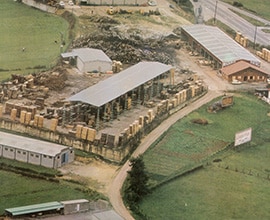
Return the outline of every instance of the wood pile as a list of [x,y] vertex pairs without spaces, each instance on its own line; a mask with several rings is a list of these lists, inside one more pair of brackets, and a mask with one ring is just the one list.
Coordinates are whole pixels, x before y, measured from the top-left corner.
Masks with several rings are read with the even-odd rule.
[[262,51],[258,51],[257,50],[256,55],[265,60],[268,62],[270,62],[270,50],[269,50],[265,48],[263,48]]
[[[77,124],[76,129],[75,137],[79,139],[88,140],[86,141],[94,142],[96,138],[97,131],[96,130],[85,126],[79,125],[78,126]],[[101,142],[103,141],[104,143],[105,144],[107,140],[107,135],[105,139],[105,140],[101,140]],[[101,139],[103,138],[104,139],[104,134]]]
[[23,111],[30,112],[32,116],[32,119],[37,112],[37,107],[33,105],[25,105],[18,103],[6,102],[5,105],[5,112],[6,114],[10,114],[11,113],[13,109],[14,109],[18,110],[16,112],[16,117],[20,117],[21,111]]
[[248,46],[248,38],[243,35],[239,32],[237,32],[235,37],[235,41],[238,42],[241,46],[246,47]]
[[79,38],[73,43],[72,47],[76,48],[87,47],[100,49],[107,52],[105,53],[113,60],[121,61],[124,64],[135,64],[141,61],[156,61],[161,62],[165,64],[172,64],[174,63],[176,48],[175,50],[175,45],[180,43],[179,42],[180,37],[176,36],[175,38],[157,37],[152,37],[144,36],[142,32],[141,32],[136,29],[132,29],[125,31],[119,30],[117,26],[120,23],[112,18],[96,16],[94,16],[89,19],[94,23],[96,23],[99,30],[88,35],[85,35]]

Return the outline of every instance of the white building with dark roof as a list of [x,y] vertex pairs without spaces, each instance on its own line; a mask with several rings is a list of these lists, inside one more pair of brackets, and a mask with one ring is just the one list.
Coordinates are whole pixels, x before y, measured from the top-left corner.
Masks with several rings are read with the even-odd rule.
[[64,53],[61,54],[61,55],[63,59],[67,59],[67,58],[73,61],[79,70],[79,71],[84,72],[102,72],[111,71],[112,69],[112,61],[102,50],[90,48],[79,48],[77,49],[73,49],[72,52]]

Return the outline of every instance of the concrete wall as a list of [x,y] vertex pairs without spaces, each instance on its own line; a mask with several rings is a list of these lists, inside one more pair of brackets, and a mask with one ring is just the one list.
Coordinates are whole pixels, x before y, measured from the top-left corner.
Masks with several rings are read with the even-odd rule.
[[17,149],[16,150],[16,155],[15,159],[22,162],[27,162],[28,160],[28,152],[23,150]]
[[41,165],[41,155],[37,153],[29,152],[28,159],[28,163],[34,164],[35,165]]
[[89,72],[94,71],[102,72],[111,71],[112,69],[112,64],[111,62],[97,61],[90,61],[85,63],[85,72]]
[[102,72],[111,71],[112,69],[112,63],[110,62],[99,61],[95,61],[83,62],[78,56],[77,61],[77,68],[82,72],[91,72],[95,71]]
[[47,167],[52,168],[56,168],[58,167],[54,167],[54,159],[55,161],[54,157],[46,155],[41,155],[41,165]]
[[90,207],[89,201],[84,199],[80,199],[80,200],[61,201],[61,202],[64,206],[64,215],[76,213],[88,211]]
[[44,4],[38,3],[33,0],[22,0],[23,3],[29,5],[29,6],[37,8],[43,11],[51,13],[55,13],[57,9],[54,7],[49,6]]
[[15,149],[11,147],[5,146],[3,146],[2,149],[2,156],[9,159],[15,159]]

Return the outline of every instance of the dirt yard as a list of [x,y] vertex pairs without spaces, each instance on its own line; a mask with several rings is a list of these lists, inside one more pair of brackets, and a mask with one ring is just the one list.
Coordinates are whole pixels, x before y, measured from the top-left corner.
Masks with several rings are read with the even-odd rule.
[[[89,46],[102,49],[113,59],[123,62],[123,66],[129,66],[141,60],[167,61],[167,64],[177,65],[176,77],[179,81],[184,78],[179,72],[184,65],[180,63],[177,56],[170,56],[171,52],[166,53],[162,52],[168,49],[178,51],[174,48],[176,41],[170,39],[164,40],[165,37],[170,35],[180,24],[188,24],[189,22],[177,14],[185,12],[173,9],[168,1],[162,0],[154,7],[121,7],[121,9],[134,12],[131,14],[123,14],[107,15],[106,10],[110,7],[88,7],[88,6],[69,8],[68,10],[76,15],[79,19],[79,25],[77,28],[77,37],[72,46],[72,48]],[[78,158],[75,162],[65,166],[60,169],[63,173],[65,178],[71,178],[77,180],[90,187],[107,195],[109,186],[120,166],[118,166],[106,163],[100,160],[93,159],[83,160]],[[46,101],[47,105],[56,105],[60,100],[64,100],[70,95],[74,94],[87,87],[94,84],[100,80],[104,79],[109,76],[102,74],[86,74],[80,73],[75,69],[64,65],[63,68],[67,69],[65,85],[61,91],[54,90]],[[111,132],[119,132],[118,129],[123,129],[128,123],[132,123],[136,117],[148,110],[143,107],[136,107],[132,113],[127,112],[117,121],[118,125],[116,126],[111,123],[107,124],[107,130]],[[142,11],[147,12],[150,10],[154,11],[158,10],[160,15],[143,16],[138,12]],[[111,41],[112,35],[116,38],[123,39],[118,41]],[[126,62],[121,59],[127,56],[131,58]],[[119,53],[119,45],[125,49]],[[132,60],[135,56],[137,60]],[[119,11],[119,8],[114,9]],[[112,46],[117,44],[117,47]]]

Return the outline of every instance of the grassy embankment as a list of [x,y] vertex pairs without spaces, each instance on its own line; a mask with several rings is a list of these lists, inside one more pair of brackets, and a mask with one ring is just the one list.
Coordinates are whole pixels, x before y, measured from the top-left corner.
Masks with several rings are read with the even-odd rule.
[[[210,113],[206,112],[207,104],[173,125],[164,136],[144,154],[146,168],[150,176],[150,184],[160,184],[164,180],[172,178],[172,180],[158,187],[139,204],[140,211],[151,219],[269,219],[270,178],[269,159],[270,151],[268,134],[270,130],[269,106],[255,97],[241,94],[235,96],[235,105],[216,113]],[[235,133],[249,127],[253,128],[251,144],[246,144],[237,149],[230,149],[216,154],[209,159],[209,155],[213,154],[221,149],[227,144],[233,142]],[[179,178],[173,178],[177,174],[196,165],[203,164],[203,168]],[[208,124],[204,125],[192,123],[192,119],[207,119]]]
[[257,1],[251,0],[236,0],[238,1],[230,0],[223,0],[223,1],[233,5],[233,2],[238,2],[242,4],[244,9],[251,12],[268,20],[270,20],[270,1],[266,0],[255,0]]
[[3,214],[5,209],[15,207],[47,202],[68,200],[81,199],[87,199],[90,201],[100,199],[106,199],[104,196],[97,192],[88,188],[84,183],[72,181],[66,181],[59,178],[61,174],[55,170],[24,163],[12,160],[1,158],[0,161],[0,178],[1,182],[0,201],[0,215]]
[[[55,65],[58,60],[61,50],[64,51],[68,45],[70,40],[69,37],[69,23],[61,17],[46,13],[17,2],[8,0],[2,0],[0,8],[0,18],[1,22],[0,27],[0,81],[9,78],[11,74],[26,74],[41,71],[39,70],[47,69]],[[60,46],[62,40],[66,43],[62,50]]]

